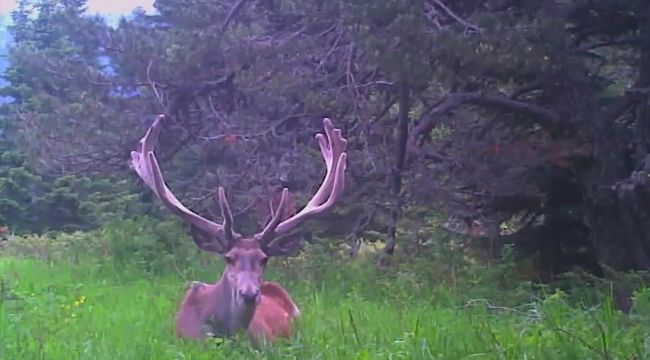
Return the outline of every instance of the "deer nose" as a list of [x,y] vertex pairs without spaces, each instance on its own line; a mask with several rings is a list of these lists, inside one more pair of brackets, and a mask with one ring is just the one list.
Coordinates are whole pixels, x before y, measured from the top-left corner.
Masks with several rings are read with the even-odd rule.
[[250,290],[242,291],[241,290],[240,295],[245,303],[247,304],[251,304],[257,301],[259,294],[259,290],[255,289],[256,290]]

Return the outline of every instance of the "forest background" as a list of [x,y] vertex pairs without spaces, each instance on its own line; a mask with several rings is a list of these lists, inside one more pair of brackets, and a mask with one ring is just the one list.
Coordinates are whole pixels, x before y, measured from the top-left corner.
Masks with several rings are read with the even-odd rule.
[[[32,289],[42,289],[60,305],[68,301],[74,284],[101,292],[99,269],[111,268],[111,278],[127,298],[141,291],[154,298],[156,282],[165,283],[168,302],[149,306],[170,313],[187,279],[214,280],[219,262],[197,253],[183,225],[171,218],[128,166],[129,153],[158,113],[167,115],[157,152],[170,187],[190,208],[214,219],[216,186],[226,187],[240,230],[251,233],[267,215],[268,203],[286,186],[301,205],[321,180],[324,168],[313,137],[328,116],[349,140],[349,165],[345,194],[335,211],[302,231],[304,247],[297,256],[276,262],[276,276],[289,282],[308,311],[300,337],[277,353],[314,357],[320,351],[329,356],[395,355],[407,343],[409,355],[460,357],[481,353],[498,359],[513,356],[598,356],[604,358],[644,358],[649,350],[646,280],[650,257],[650,4],[643,0],[397,0],[377,1],[355,0],[159,0],[124,17],[96,14],[84,0],[21,0],[0,22],[0,179],[1,331],[19,334],[1,338],[12,357],[39,352],[58,354],[83,350],[84,339],[47,346],[41,338],[54,329],[35,327],[39,317],[57,318]],[[146,314],[132,314],[144,321],[141,348],[105,335],[95,322],[68,331],[97,336],[88,351],[96,357],[117,346],[127,359],[161,351],[206,353],[206,348],[183,348],[170,337],[157,344],[147,340],[169,322],[146,323]],[[448,330],[476,334],[465,347],[441,336],[430,322],[453,318],[486,311],[486,323],[462,323]],[[341,315],[339,338],[318,337],[332,330],[317,319],[344,310],[335,304],[348,304],[351,313]],[[396,328],[379,330],[376,315],[406,306],[413,311],[396,321]],[[545,323],[536,306],[549,303],[562,322]],[[545,337],[545,332],[571,340],[567,346]],[[44,267],[61,276],[39,279]],[[109,316],[112,303],[94,310]],[[12,273],[35,276],[21,282]],[[332,303],[317,303],[319,293]],[[533,330],[538,319],[544,331]]]

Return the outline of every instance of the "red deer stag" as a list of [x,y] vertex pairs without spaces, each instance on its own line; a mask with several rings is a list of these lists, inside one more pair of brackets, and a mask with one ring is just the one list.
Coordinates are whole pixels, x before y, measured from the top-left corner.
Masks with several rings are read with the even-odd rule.
[[176,336],[187,338],[203,338],[207,336],[231,336],[245,329],[254,340],[272,341],[277,338],[291,336],[293,319],[299,315],[298,308],[286,291],[278,284],[261,280],[268,258],[272,256],[287,256],[297,250],[300,238],[289,233],[307,220],[330,210],[343,192],[347,156],[346,152],[347,140],[343,138],[339,129],[335,129],[329,119],[324,119],[325,134],[316,135],[326,166],[326,174],[320,187],[302,210],[285,220],[281,218],[288,200],[288,189],[284,188],[279,204],[262,231],[249,238],[245,238],[234,230],[232,214],[222,186],[218,188],[218,197],[223,221],[220,225],[189,210],[175,197],[165,183],[159,165],[153,152],[161,129],[163,116],[159,115],[139,143],[138,150],[131,152],[131,166],[144,182],[170,211],[191,225],[191,236],[199,249],[222,255],[228,263],[220,279],[214,285],[195,281],[191,283],[176,314]]

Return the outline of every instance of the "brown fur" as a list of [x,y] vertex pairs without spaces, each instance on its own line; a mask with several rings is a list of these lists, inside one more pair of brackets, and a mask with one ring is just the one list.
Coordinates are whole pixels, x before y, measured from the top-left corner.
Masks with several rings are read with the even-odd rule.
[[203,323],[210,312],[206,305],[213,285],[196,282],[192,282],[187,291],[180,305],[176,315],[176,325],[175,327],[176,337],[202,338],[205,336],[203,329]]
[[[263,282],[260,287],[261,296],[247,330],[248,335],[255,340],[271,342],[278,338],[287,338],[293,335],[293,320],[300,315],[297,306],[284,288],[279,284],[272,282]],[[210,300],[217,290],[215,285],[196,282],[192,282],[188,289],[176,315],[176,333],[177,337],[198,338],[204,338],[206,334],[204,325],[211,315],[227,304],[216,304]]]
[[299,316],[299,312],[298,308],[284,288],[279,284],[272,282],[263,282],[261,286],[261,297],[248,329],[248,334],[253,337],[259,340],[265,340],[271,342],[278,338],[287,338],[292,336],[293,330],[292,325],[295,318]]

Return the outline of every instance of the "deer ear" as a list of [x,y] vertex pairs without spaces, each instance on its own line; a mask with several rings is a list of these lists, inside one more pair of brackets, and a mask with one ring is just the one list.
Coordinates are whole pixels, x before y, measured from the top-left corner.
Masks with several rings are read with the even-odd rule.
[[228,250],[222,241],[220,241],[212,235],[201,229],[191,224],[190,232],[194,242],[200,250],[217,254],[225,254]]
[[300,234],[292,234],[282,238],[276,239],[272,241],[270,245],[265,247],[262,249],[267,256],[271,256],[275,257],[292,255],[294,253],[300,248],[301,242],[301,238]]

